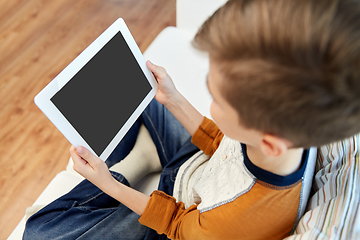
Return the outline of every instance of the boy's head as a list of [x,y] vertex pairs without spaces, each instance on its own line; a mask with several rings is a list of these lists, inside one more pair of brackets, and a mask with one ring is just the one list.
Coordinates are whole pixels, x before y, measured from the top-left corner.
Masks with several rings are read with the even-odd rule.
[[318,146],[345,138],[360,132],[360,2],[355,0],[230,0],[204,23],[194,39],[194,45],[198,48],[209,52],[212,65],[216,64],[222,79],[219,89],[222,96],[236,110],[241,125],[253,129],[289,140],[294,147]]

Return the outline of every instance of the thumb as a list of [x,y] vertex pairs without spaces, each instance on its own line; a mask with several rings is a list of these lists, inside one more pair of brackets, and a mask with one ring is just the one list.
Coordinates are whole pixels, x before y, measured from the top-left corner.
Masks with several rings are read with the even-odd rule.
[[76,149],[76,153],[82,158],[91,164],[93,162],[96,160],[96,156],[93,155],[89,150],[82,146],[81,146]]
[[149,69],[155,76],[157,80],[160,79],[161,79],[165,78],[167,74],[165,69],[162,67],[158,66],[154,64],[150,61],[148,60],[146,63],[146,64]]

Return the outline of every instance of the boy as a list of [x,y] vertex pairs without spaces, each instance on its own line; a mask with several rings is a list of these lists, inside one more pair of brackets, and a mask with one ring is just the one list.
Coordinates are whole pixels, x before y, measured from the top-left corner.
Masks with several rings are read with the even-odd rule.
[[[126,186],[115,179],[105,164],[84,148],[70,148],[74,169],[106,193],[140,215],[139,222],[172,239],[282,239],[290,234],[297,216],[301,197],[302,179],[307,162],[310,146],[318,146],[348,137],[360,131],[360,91],[359,76],[360,51],[359,30],[360,4],[356,1],[316,0],[265,0],[243,1],[230,1],[206,21],[196,36],[194,42],[195,46],[209,53],[210,68],[207,80],[208,89],[213,97],[211,108],[213,122],[199,114],[176,90],[170,78],[162,68],[147,62],[147,66],[154,74],[159,84],[159,90],[155,98],[173,114],[192,137],[191,141],[202,150],[183,162],[176,175],[174,190],[156,191],[149,197]],[[95,214],[88,209],[104,210],[95,199],[94,204],[84,209],[85,204],[78,207],[84,210],[85,214],[63,215],[75,210],[76,203],[72,202],[54,211],[46,207],[28,220],[33,229],[39,218],[43,223],[36,231],[41,235],[52,226],[61,228],[72,217],[78,220],[76,228],[82,228],[87,213]],[[126,238],[124,234],[110,235],[111,231],[102,238]],[[90,224],[94,226],[106,220],[113,212]],[[91,226],[83,229],[83,234],[75,236],[86,238]],[[134,236],[130,239],[149,239],[148,236]],[[135,223],[128,221],[128,228],[137,227]],[[120,223],[113,223],[112,228],[119,228]],[[25,236],[34,233],[27,229]],[[74,232],[69,223],[66,228]],[[102,235],[107,232],[97,229]],[[157,145],[160,161],[161,152]],[[127,220],[118,217],[119,222]],[[149,124],[145,124],[149,131]]]

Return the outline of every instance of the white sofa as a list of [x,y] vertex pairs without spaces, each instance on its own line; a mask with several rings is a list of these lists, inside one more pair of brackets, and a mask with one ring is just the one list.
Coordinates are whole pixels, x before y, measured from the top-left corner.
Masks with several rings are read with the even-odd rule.
[[[179,91],[204,115],[210,117],[209,108],[211,99],[206,88],[205,80],[208,69],[208,59],[206,55],[194,49],[191,45],[191,41],[197,30],[206,18],[212,13],[227,0],[177,0],[177,27],[166,27],[156,38],[145,52],[143,56],[156,64],[163,66],[169,73]],[[317,175],[321,184],[317,183],[316,188],[317,192],[312,200],[312,205],[299,224],[298,232],[308,237],[318,235],[323,239],[339,239],[343,236],[355,236],[360,230],[360,217],[349,220],[358,222],[357,228],[351,230],[351,234],[342,234],[342,230],[348,232],[345,217],[343,212],[348,210],[349,202],[342,204],[342,193],[350,184],[352,190],[359,195],[360,184],[358,175],[347,177],[347,172],[357,169],[355,163],[359,160],[359,134],[349,141],[353,143],[345,146],[344,142],[325,147],[319,151],[319,155],[323,154],[321,158],[330,159],[328,164],[318,164]],[[84,179],[72,169],[72,163],[71,158],[66,169],[58,174],[51,182],[33,205],[41,205],[49,203],[69,191]],[[331,168],[328,172],[329,165],[338,167],[333,175],[335,179],[341,169],[345,171],[345,181],[341,184],[337,184],[337,189],[331,191],[334,196],[327,198],[321,194],[325,193],[325,189],[333,186],[331,180]],[[141,181],[135,188],[147,194],[151,193],[157,186],[159,179],[159,174],[151,174]],[[332,216],[326,215],[326,221],[332,223],[324,227],[325,220],[319,223],[313,215],[326,210],[328,205],[333,204],[337,207]],[[25,224],[25,217],[17,226],[8,239],[15,240],[21,239]],[[352,153],[351,157],[357,161],[344,162],[341,155],[334,159],[334,151],[342,147],[344,156],[348,150]],[[353,211],[359,206],[358,198],[350,201]],[[300,239],[301,235],[296,235],[289,238]],[[336,201],[340,201],[341,208]],[[336,160],[336,164],[330,164]],[[331,203],[334,199],[335,203]]]

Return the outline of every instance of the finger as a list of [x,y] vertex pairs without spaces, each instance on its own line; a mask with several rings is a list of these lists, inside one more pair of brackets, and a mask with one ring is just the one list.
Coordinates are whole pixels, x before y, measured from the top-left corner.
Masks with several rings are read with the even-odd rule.
[[78,156],[79,156],[86,161],[91,165],[95,164],[99,159],[89,151],[89,150],[82,146],[81,146],[76,149],[76,152]]
[[69,150],[70,152],[71,157],[74,162],[75,163],[76,163],[80,162],[81,161],[79,160],[84,161],[76,152],[76,148],[72,145]]
[[71,159],[72,159],[74,163],[73,168],[74,170],[82,175],[84,170],[84,166],[86,166],[87,162],[87,161],[81,158],[76,152],[76,148],[73,146],[71,146],[69,150],[70,151]]
[[166,70],[162,67],[158,66],[154,64],[150,61],[148,60],[146,63],[147,67],[151,70],[157,79],[161,79],[165,78],[167,74]]
[[70,152],[71,158],[72,158],[74,162],[78,162],[80,160],[84,161],[76,152],[76,148],[73,146],[71,146],[69,150]]
[[76,151],[76,149],[73,145],[70,149],[70,153],[71,157],[73,160],[75,162],[79,164],[79,163],[84,164],[85,164],[88,162],[80,156],[79,155]]

